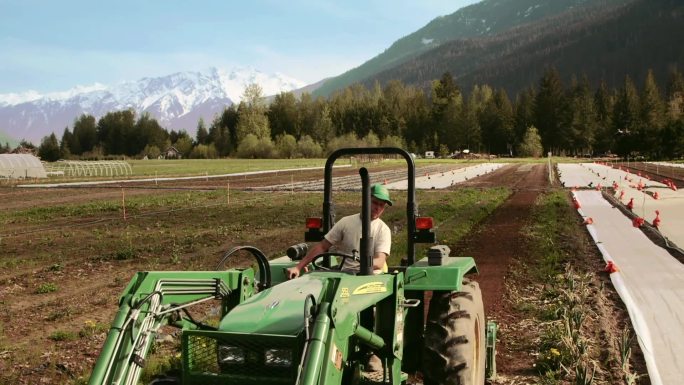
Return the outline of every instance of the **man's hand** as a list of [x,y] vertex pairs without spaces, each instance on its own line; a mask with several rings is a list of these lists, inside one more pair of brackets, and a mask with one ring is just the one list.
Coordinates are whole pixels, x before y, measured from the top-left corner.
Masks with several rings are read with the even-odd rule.
[[286,269],[286,275],[288,279],[294,279],[300,276],[300,269],[296,266],[293,267],[289,268]]

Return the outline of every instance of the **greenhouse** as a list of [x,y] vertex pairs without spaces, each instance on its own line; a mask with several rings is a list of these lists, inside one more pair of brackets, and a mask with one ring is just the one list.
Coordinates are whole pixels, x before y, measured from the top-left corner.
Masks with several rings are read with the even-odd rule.
[[33,178],[46,178],[47,176],[45,168],[38,157],[28,154],[0,154],[0,178],[14,179]]
[[109,161],[87,161],[61,160],[47,165],[49,175],[62,175],[72,177],[76,177],[123,176],[132,175],[132,168],[127,162],[111,160]]

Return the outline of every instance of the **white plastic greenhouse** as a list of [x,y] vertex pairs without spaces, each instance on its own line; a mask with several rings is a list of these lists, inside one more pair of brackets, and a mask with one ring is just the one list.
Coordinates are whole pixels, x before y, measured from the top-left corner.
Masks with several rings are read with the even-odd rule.
[[40,160],[36,156],[28,154],[0,154],[0,178],[16,179],[27,178],[47,178],[46,170]]

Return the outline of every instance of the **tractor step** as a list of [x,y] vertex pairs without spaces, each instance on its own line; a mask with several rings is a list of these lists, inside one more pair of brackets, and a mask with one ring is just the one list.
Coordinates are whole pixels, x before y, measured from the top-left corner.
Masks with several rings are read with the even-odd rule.
[[[365,385],[386,384],[391,384],[389,374],[389,372],[386,373],[386,379],[383,383],[383,371],[370,371],[368,372],[364,371],[360,371],[361,376],[359,384]],[[401,372],[401,383],[405,384],[408,378],[407,373]]]

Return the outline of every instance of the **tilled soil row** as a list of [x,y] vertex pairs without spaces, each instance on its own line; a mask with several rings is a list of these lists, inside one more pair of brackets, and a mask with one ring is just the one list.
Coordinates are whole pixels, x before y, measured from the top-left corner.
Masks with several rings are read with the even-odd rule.
[[[478,274],[474,278],[479,284],[482,291],[486,317],[498,323],[496,368],[498,377],[492,384],[539,383],[541,379],[535,367],[538,351],[539,336],[535,330],[537,321],[517,309],[512,297],[531,284],[519,270],[530,256],[524,230],[531,220],[532,209],[541,194],[551,188],[547,165],[509,165],[490,174],[461,185],[472,187],[490,187],[503,186],[512,189],[512,195],[482,223],[475,227],[469,236],[465,236],[453,251],[455,255],[472,256],[478,266]],[[594,272],[595,280],[608,291],[607,298],[597,299],[594,306],[597,340],[596,347],[604,357],[615,357],[619,354],[615,342],[619,333],[619,324],[629,324],[627,313],[614,292],[606,275],[598,273],[602,268],[602,260],[595,246],[586,239],[580,240],[586,250],[577,250],[578,257],[575,263],[578,270]],[[644,374],[643,361],[636,357],[637,365]],[[614,362],[603,362],[607,366],[614,366]]]

